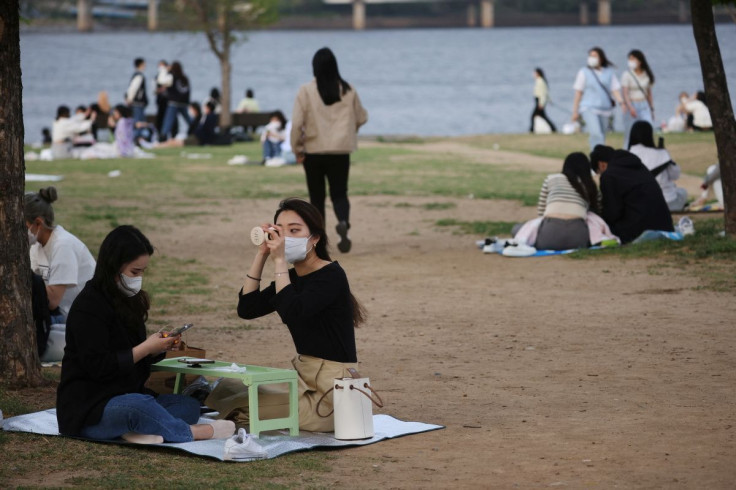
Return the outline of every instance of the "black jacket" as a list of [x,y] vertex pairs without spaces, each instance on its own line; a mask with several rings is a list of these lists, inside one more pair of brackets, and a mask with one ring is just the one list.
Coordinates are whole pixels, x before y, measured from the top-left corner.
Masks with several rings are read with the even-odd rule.
[[180,77],[174,76],[172,84],[167,90],[167,96],[169,103],[181,105],[188,105],[190,101],[190,88],[188,79]]
[[241,318],[254,319],[276,311],[290,331],[297,353],[337,362],[350,363],[357,362],[354,330],[352,298],[346,274],[336,261],[300,278],[292,267],[289,272],[291,283],[276,294],[274,282],[262,290],[239,295],[238,314]]
[[133,329],[126,328],[107,297],[89,282],[71,305],[66,324],[66,345],[62,364],[61,379],[57,392],[57,417],[60,434],[77,436],[83,427],[97,424],[100,420],[105,406],[109,400],[115,396],[130,393],[156,394],[143,386],[150,374],[150,365],[163,358],[163,354],[154,358],[148,356],[134,365],[133,361],[132,348],[146,339],[145,325],[142,321]]
[[625,243],[631,242],[646,230],[674,231],[671,215],[661,189],[655,178],[637,156],[623,150],[618,150],[613,153],[607,168],[600,176],[600,187],[602,198],[602,216],[613,232]]

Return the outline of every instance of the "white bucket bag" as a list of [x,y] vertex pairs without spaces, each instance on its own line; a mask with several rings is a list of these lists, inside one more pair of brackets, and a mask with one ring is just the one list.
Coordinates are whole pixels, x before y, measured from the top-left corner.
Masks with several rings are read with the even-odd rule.
[[374,431],[372,413],[372,402],[382,409],[383,403],[380,397],[370,385],[369,377],[361,377],[356,370],[351,368],[349,371],[353,377],[345,378],[335,378],[333,387],[322,396],[317,406],[317,414],[321,417],[328,417],[333,412],[323,415],[319,413],[319,403],[332,391],[333,397],[335,438],[339,440],[347,440],[366,439],[374,436]]

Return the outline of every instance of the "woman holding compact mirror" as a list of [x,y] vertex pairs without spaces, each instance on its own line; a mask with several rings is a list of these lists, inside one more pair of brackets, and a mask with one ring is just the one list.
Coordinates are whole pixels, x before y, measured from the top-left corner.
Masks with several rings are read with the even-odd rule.
[[[348,368],[357,368],[354,328],[364,321],[364,310],[351,293],[346,274],[339,264],[330,258],[322,214],[311,203],[295,198],[290,198],[281,202],[275,214],[274,223],[262,224],[263,237],[246,277],[239,299],[237,311],[241,318],[254,319],[276,311],[290,331],[297,353],[292,363],[299,376],[299,420],[301,429],[311,431],[331,431],[335,428],[332,416],[323,418],[317,415],[316,406],[323,394],[331,388],[334,378],[351,377]],[[268,286],[261,290],[265,264],[270,258],[274,266],[273,279]],[[329,413],[332,403],[327,396],[320,409],[321,413]],[[259,408],[261,415],[268,415]]]

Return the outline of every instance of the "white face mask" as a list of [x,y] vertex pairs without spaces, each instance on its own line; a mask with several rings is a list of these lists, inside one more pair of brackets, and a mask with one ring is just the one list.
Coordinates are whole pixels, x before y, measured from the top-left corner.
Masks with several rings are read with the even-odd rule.
[[630,60],[629,59],[628,64],[629,69],[634,70],[636,70],[638,67],[639,69],[639,62],[635,60]]
[[686,104],[688,102],[688,98],[686,97],[682,97],[680,100],[682,104]]
[[294,237],[285,237],[285,258],[287,262],[293,264],[301,261],[305,259],[308,252],[307,247],[310,236],[300,238]]
[[30,229],[29,227],[28,230],[28,237],[29,245],[31,246],[35,245],[38,241],[37,236],[37,234],[33,234]]
[[133,277],[129,277],[121,273],[120,276],[120,281],[118,282],[118,286],[120,289],[126,296],[131,297],[137,294],[141,290],[142,286],[142,276]]
[[595,56],[589,56],[587,62],[589,67],[593,68],[597,68],[599,66],[600,62],[599,58]]

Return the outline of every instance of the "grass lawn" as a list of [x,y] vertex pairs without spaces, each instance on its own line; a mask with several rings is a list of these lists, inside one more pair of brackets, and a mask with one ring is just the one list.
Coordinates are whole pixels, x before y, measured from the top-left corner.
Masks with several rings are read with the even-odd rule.
[[[224,199],[307,197],[302,167],[268,168],[257,166],[230,166],[225,163],[234,155],[245,154],[252,161],[260,161],[260,147],[256,142],[225,147],[159,150],[153,160],[26,162],[27,173],[62,174],[65,179],[55,184],[59,192],[59,201],[55,204],[56,220],[84,241],[95,255],[104,236],[118,224],[133,223],[144,229],[171,226],[195,216],[223,220],[210,210]],[[320,488],[328,481],[331,461],[338,457],[331,452],[310,452],[244,465],[223,464],[196,457],[160,450],[132,451],[117,445],[82,442],[71,439],[0,432],[0,482],[21,475],[32,475],[39,466],[61,478],[47,484],[113,488],[162,486],[197,488],[201,487]],[[350,179],[351,195],[427,196],[514,199],[525,205],[534,205],[545,173],[488,166],[460,159],[454,161],[398,147],[393,143],[359,150],[353,157]],[[616,256],[660,258],[664,267],[675,267],[710,278],[713,289],[732,291],[736,285],[736,245],[733,240],[719,237],[723,220],[696,221],[699,234],[682,242],[659,242],[577,255],[569,260]],[[152,318],[161,317],[170,308],[182,308],[198,295],[205,298],[210,294],[209,267],[193,258],[185,260],[156,254],[146,289],[155,297]],[[455,139],[477,148],[493,148],[558,158],[587,147],[587,136],[485,135]],[[700,176],[715,159],[715,147],[712,134],[667,135],[667,146],[686,172]],[[28,396],[4,390],[0,384],[0,405],[6,417],[47,408],[53,397],[53,388],[39,389],[39,396]],[[465,222],[452,218],[435,224],[455,227],[458,233],[485,235],[504,234],[512,222]],[[453,209],[453,203],[430,203],[425,209]],[[50,184],[35,182],[27,184],[27,190],[37,190]],[[44,369],[51,381],[58,379],[58,369]],[[121,170],[119,178],[107,177],[111,170]],[[620,135],[612,136],[610,143],[620,145]],[[67,480],[64,474],[83,475]],[[182,297],[180,290],[186,289],[188,296]],[[159,329],[153,321],[150,330]]]

